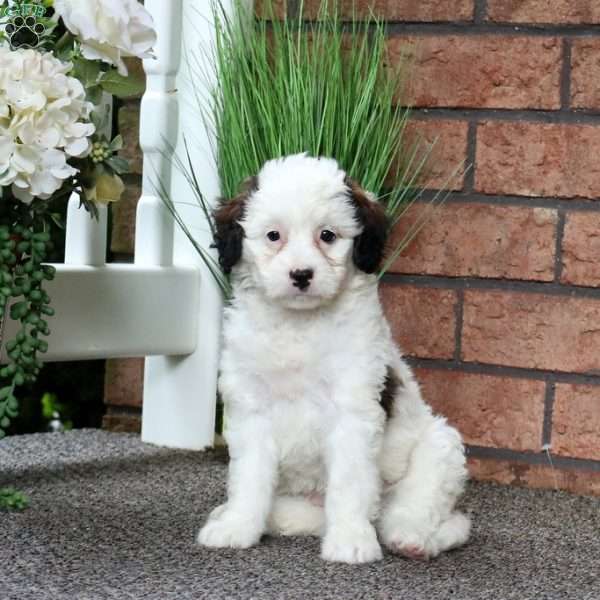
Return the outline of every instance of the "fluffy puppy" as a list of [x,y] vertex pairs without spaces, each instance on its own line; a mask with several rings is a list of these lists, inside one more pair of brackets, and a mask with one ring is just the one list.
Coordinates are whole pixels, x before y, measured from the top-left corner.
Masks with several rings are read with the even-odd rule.
[[245,548],[257,543],[264,533],[321,535],[323,559],[357,564],[382,558],[380,541],[392,551],[414,558],[428,558],[467,542],[470,521],[454,508],[466,480],[464,449],[459,434],[425,404],[413,375],[393,341],[379,301],[376,272],[383,255],[387,225],[383,208],[342,171],[335,160],[299,155],[269,161],[234,199],[223,202],[215,213],[216,243],[222,268],[232,274],[233,300],[225,310],[224,339],[219,387],[226,409],[226,434],[230,455],[227,502],[213,510],[197,539],[205,546]]

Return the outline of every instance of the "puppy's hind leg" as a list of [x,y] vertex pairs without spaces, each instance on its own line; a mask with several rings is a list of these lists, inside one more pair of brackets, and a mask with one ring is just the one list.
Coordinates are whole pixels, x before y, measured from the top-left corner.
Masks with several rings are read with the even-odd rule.
[[467,541],[470,529],[470,521],[466,516],[454,510],[455,503],[462,492],[467,476],[463,446],[458,432],[447,424],[444,418],[432,418],[410,456],[407,473],[389,491],[385,500],[378,527],[382,541],[389,549],[411,558],[429,559],[444,551],[462,545]]
[[303,496],[277,496],[274,501],[272,509],[267,522],[268,533],[287,536],[302,535],[320,536],[324,533],[325,521],[325,514],[324,507]]

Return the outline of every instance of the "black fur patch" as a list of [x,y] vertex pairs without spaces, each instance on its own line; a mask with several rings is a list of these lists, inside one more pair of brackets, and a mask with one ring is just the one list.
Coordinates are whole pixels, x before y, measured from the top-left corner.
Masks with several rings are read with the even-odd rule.
[[221,199],[219,205],[213,212],[215,227],[214,245],[217,249],[219,257],[219,263],[225,273],[230,273],[233,266],[241,259],[243,240],[245,233],[239,222],[244,216],[247,201],[250,195],[258,189],[258,177],[252,177],[244,181],[237,196],[231,199]]
[[349,189],[351,198],[355,206],[356,217],[363,227],[362,233],[354,239],[353,258],[356,267],[367,273],[374,273],[379,267],[384,255],[388,231],[388,220],[383,207],[379,204],[370,200],[364,190],[350,178],[346,177],[345,182]]
[[381,406],[385,412],[387,419],[391,418],[392,414],[394,399],[399,388],[402,384],[401,380],[390,366],[388,366],[384,382],[384,386],[381,392],[379,401]]

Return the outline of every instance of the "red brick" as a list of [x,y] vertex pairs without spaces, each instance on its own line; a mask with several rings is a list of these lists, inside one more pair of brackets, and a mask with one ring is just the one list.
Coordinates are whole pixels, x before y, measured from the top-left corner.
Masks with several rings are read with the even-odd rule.
[[287,0],[255,0],[254,7],[255,13],[257,17],[267,19],[273,16],[279,19],[285,18],[287,14]]
[[600,496],[600,472],[597,471],[553,468],[550,464],[546,465],[530,464],[521,462],[489,459],[484,459],[469,457],[468,462],[469,472],[473,479],[509,485],[542,489],[559,489],[579,494]]
[[[368,18],[371,13],[388,20],[414,21],[419,22],[472,20],[474,12],[474,0],[446,0],[442,2],[436,0],[329,0],[329,6],[336,5],[342,18],[351,18],[354,14],[360,18]],[[319,9],[324,0],[304,0],[304,15],[308,18],[314,18],[318,15]]]
[[422,175],[417,182],[421,186],[431,189],[462,190],[464,182],[464,166],[467,158],[467,143],[468,123],[463,121],[434,119],[430,120],[413,119],[407,123],[404,135],[403,153],[407,160],[416,144],[419,151],[413,164],[418,164],[422,158],[427,159]]
[[487,363],[537,369],[544,369],[571,372],[594,372],[600,370],[600,300],[589,298],[581,298],[501,291],[465,290],[462,341],[462,356],[465,361]]
[[530,23],[571,24],[595,24],[600,23],[600,5],[597,0],[487,0],[487,11],[488,19],[499,22]]
[[600,460],[600,387],[583,385],[563,384],[558,383],[556,387],[552,424],[552,453],[565,456]]
[[562,265],[561,282],[566,283],[585,286],[600,287],[600,213],[581,212],[567,214],[562,244]]
[[445,416],[461,433],[466,444],[481,446],[505,448],[522,451],[540,451],[541,447],[544,406],[545,383],[540,381],[467,373],[456,371],[417,369],[417,378],[422,384],[424,396],[436,412]]
[[528,123],[524,122],[490,122],[479,123],[477,131],[475,181],[475,190],[490,194],[511,194],[527,196],[550,196],[595,198],[600,196],[600,161],[596,160],[600,152],[600,127],[589,125]]
[[143,394],[144,358],[131,358],[129,359],[110,359],[106,361],[105,381],[104,404],[112,406],[128,406],[133,407],[142,406]]
[[[453,203],[444,205],[432,215],[413,241],[392,266],[391,271],[415,274],[486,277],[550,281],[554,279],[554,262],[557,213],[552,209]],[[401,241],[430,207],[419,203],[412,206],[402,218],[392,237],[391,246]]]
[[142,192],[140,182],[135,182],[127,181],[124,193],[119,201],[111,205],[112,215],[111,250],[112,252],[132,255],[134,253],[135,229],[135,219],[137,204]]
[[102,417],[102,429],[119,433],[141,433],[141,414],[126,414],[110,412]]
[[[572,40],[571,57],[571,106],[575,108],[581,108],[596,109],[600,108],[600,88],[598,84],[600,77],[600,38],[580,38]],[[600,16],[600,3],[598,11]]]
[[429,358],[451,358],[454,352],[455,340],[455,307],[457,300],[455,291],[431,288],[421,288],[405,285],[381,284],[381,299],[395,339],[406,354]]
[[413,60],[406,100],[408,104],[419,107],[531,108],[540,109],[555,109],[560,107],[561,44],[559,39],[552,37],[523,37],[487,35],[483,36],[440,35],[436,36],[403,36],[390,38],[388,42],[389,60],[393,62]]
[[133,101],[126,104],[119,109],[118,118],[119,131],[123,137],[124,142],[124,146],[119,155],[129,161],[130,172],[136,174],[141,174],[142,170],[143,156],[139,141],[140,106],[138,101]]

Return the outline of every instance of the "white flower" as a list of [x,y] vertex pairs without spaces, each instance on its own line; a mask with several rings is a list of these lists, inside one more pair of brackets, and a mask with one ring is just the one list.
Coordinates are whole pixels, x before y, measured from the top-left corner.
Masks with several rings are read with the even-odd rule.
[[0,45],[0,187],[12,186],[12,193],[22,201],[29,202],[35,197],[47,199],[62,186],[64,180],[78,172],[67,162],[70,157],[85,157],[92,147],[88,138],[95,132],[94,125],[88,121],[93,105],[85,100],[85,91],[79,80],[66,75],[72,65],[60,61],[50,54],[28,49],[11,50],[6,46]]
[[53,7],[56,14],[62,18],[67,28],[80,39],[82,53],[87,59],[100,60],[116,66],[121,75],[127,75],[127,69],[121,57],[131,57],[148,58],[152,56],[151,51],[156,39],[152,17],[144,7],[135,0],[54,0]]

